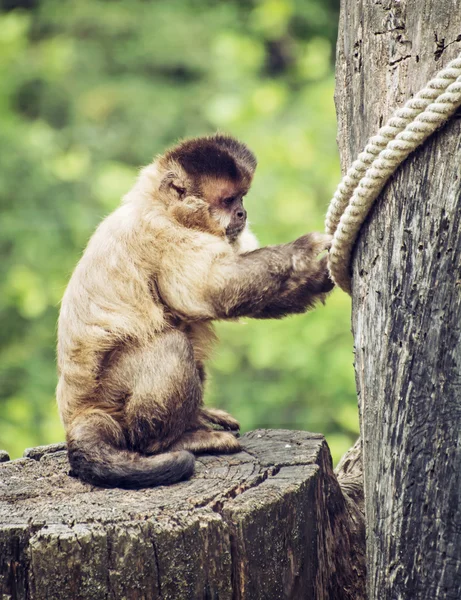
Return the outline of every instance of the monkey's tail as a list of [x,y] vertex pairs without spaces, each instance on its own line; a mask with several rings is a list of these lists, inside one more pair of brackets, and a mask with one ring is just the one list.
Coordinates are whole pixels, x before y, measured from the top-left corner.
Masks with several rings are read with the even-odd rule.
[[81,440],[68,440],[68,455],[73,474],[91,484],[104,487],[119,487],[129,489],[171,484],[187,478],[193,474],[195,459],[193,454],[187,451],[174,451],[151,456],[145,456],[133,451],[120,449],[104,440],[100,440],[95,444],[86,444]]

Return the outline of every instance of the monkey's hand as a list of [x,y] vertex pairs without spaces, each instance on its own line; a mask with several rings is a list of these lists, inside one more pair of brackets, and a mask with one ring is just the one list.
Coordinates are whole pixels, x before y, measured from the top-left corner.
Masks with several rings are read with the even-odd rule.
[[186,196],[182,202],[181,201],[181,206],[186,209],[190,211],[196,212],[198,214],[209,214],[209,204],[202,199],[196,196]]
[[280,318],[290,314],[301,313],[313,307],[318,300],[323,302],[327,293],[333,288],[334,284],[329,276],[327,263],[328,255],[319,256],[323,252],[329,249],[331,242],[331,236],[326,234],[312,233],[303,236],[291,243],[286,245],[287,249],[290,253],[292,265],[291,271],[286,280],[282,283],[281,288],[277,296],[267,302],[265,306],[253,316],[260,318]]
[[190,222],[194,218],[196,222],[205,221],[210,217],[209,204],[199,197],[193,196],[186,196],[184,199],[177,202],[172,206],[171,211],[172,215],[180,222],[186,221],[186,223]]
[[210,211],[210,205],[201,198],[194,196],[187,196],[181,201],[175,204],[171,209],[171,213],[175,220],[186,228],[199,230],[223,237],[225,236],[225,231],[212,217]]
[[290,244],[288,245],[292,247],[292,263],[294,272],[306,272],[313,268],[313,266],[319,254],[330,249],[332,241],[332,236],[330,234],[313,232],[302,236]]
[[328,251],[331,246],[332,236],[328,234],[318,233],[312,233],[303,236],[292,242],[293,252],[292,256],[293,270],[293,274],[289,282],[288,288],[299,287],[307,288],[314,294],[324,294],[332,290],[335,285],[329,277],[328,268],[328,255],[318,256],[323,252]]

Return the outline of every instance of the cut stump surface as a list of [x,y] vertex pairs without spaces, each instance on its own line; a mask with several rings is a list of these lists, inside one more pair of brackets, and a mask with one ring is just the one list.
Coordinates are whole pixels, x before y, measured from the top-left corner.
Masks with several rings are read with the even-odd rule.
[[[304,432],[259,430],[241,437],[243,451],[237,454],[198,457],[194,478],[174,485],[131,491],[94,487],[70,476],[65,445],[56,445],[27,450],[24,458],[0,464],[0,598],[53,600],[80,599],[232,599],[328,598],[337,577],[326,570],[330,530],[345,517],[339,513],[348,509],[333,473],[328,448],[322,436]],[[335,499],[333,511],[326,510],[326,504]]]

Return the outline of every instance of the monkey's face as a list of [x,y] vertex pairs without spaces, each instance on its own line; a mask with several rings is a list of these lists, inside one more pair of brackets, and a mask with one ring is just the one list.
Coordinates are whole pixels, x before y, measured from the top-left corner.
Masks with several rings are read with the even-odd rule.
[[235,240],[243,230],[246,224],[247,214],[243,204],[243,199],[249,188],[241,183],[221,178],[206,178],[202,183],[201,187],[204,200],[209,204],[211,217],[216,221],[218,225],[224,229],[227,237],[231,242]]
[[[244,144],[229,136],[218,134],[212,136],[186,140],[167,152],[160,162],[166,173],[164,189],[170,190],[168,202],[175,204],[186,201],[192,209],[194,196],[197,212],[194,219],[182,211],[181,215],[182,223],[187,226],[207,230],[207,224],[210,231],[218,227],[230,242],[234,242],[245,228],[246,222],[246,211],[243,206],[243,199],[249,189],[256,166],[256,159],[251,151]],[[209,208],[204,211],[204,206],[200,206],[200,202]]]

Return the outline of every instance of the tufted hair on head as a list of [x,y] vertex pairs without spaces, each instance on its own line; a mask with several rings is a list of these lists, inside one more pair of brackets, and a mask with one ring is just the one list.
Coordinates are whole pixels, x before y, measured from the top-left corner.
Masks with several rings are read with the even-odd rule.
[[184,169],[186,173],[194,177],[199,176],[210,176],[227,178],[233,181],[245,178],[251,179],[257,164],[256,158],[246,145],[228,135],[216,134],[212,136],[195,138],[185,140],[166,153],[165,157],[166,161],[175,161]]

